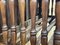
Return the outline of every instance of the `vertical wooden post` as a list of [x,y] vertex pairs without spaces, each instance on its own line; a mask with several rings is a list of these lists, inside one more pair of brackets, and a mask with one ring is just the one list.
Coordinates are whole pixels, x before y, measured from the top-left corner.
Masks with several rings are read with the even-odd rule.
[[54,45],[60,45],[60,1],[58,0],[56,0],[56,29],[54,35]]
[[42,28],[41,37],[41,41],[42,45],[48,45],[47,42],[47,22],[48,10],[48,0],[42,0]]
[[18,0],[19,8],[20,15],[21,25],[21,36],[20,34],[21,40],[21,45],[25,45],[26,41],[26,35],[25,24],[25,0]]
[[16,36],[17,38],[16,33],[16,29],[15,18],[14,7],[14,0],[9,0],[9,5],[10,15],[10,19],[11,31],[12,35],[11,36],[11,41],[12,45],[16,45]]
[[[0,1],[0,33],[2,33],[2,24],[1,13],[1,0]],[[0,36],[1,36],[1,35],[0,34]]]
[[7,44],[8,34],[8,30],[6,22],[6,10],[5,5],[6,7],[6,1],[5,0],[1,0],[1,4],[0,2],[1,6],[0,4],[1,9],[1,13],[2,19],[2,27],[3,39],[5,45],[9,45]]
[[35,20],[36,16],[36,9],[37,5],[36,7],[37,3],[37,0],[30,0],[30,9],[31,21],[31,27],[30,38],[31,45],[36,45],[36,33],[35,24],[36,18]]

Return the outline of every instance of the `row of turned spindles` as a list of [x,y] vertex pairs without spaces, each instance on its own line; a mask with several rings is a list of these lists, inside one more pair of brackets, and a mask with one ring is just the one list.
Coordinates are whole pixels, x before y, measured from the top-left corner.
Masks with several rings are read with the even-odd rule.
[[[48,45],[47,38],[48,40],[47,36],[48,32],[47,31],[47,25],[48,11],[48,5],[49,7],[48,3],[49,5],[49,0],[42,0],[42,29],[41,33],[42,31],[41,36],[41,44],[44,45]],[[35,19],[36,14],[37,4],[37,0],[30,0],[30,11],[31,21],[31,25],[30,38],[31,45],[36,45],[36,32],[35,25],[36,17]],[[8,4],[7,4],[9,8],[10,16],[10,22],[11,28],[10,26],[11,30],[11,45],[16,45],[16,41],[17,35],[16,37],[17,33],[16,30],[17,32],[16,28],[15,19],[15,9],[14,11],[15,7],[14,9],[15,5],[14,1],[16,0],[8,0]],[[21,28],[21,36],[20,34],[21,41],[21,45],[25,45],[26,43],[26,34],[25,21],[25,5],[26,7],[25,3],[26,4],[25,0],[18,0],[18,4],[20,16]],[[2,19],[2,28],[3,38],[3,42],[5,45],[9,45],[8,42],[8,36],[9,34],[8,30],[9,30],[7,25],[6,14],[6,1],[4,0],[0,0],[0,8]],[[60,1],[58,0],[59,1],[56,0],[56,13],[55,11],[56,15],[56,29],[54,35],[54,45],[60,45]]]

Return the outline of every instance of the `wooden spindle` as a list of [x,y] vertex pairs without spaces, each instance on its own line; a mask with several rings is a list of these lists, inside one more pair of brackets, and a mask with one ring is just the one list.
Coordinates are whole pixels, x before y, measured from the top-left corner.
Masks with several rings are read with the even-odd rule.
[[[0,1],[0,34],[2,34],[2,25],[1,14],[1,0]],[[1,38],[2,40],[2,35],[0,35],[0,41],[2,41]],[[0,42],[0,44],[1,44],[1,43]]]
[[12,35],[11,36],[11,43],[12,45],[16,45],[16,36],[17,38],[16,33],[16,29],[15,18],[14,7],[14,0],[9,0],[8,3],[9,1],[9,5],[10,15],[10,19],[11,31]]
[[6,1],[5,0],[1,0],[1,4],[0,2],[1,6],[0,4],[1,9],[1,13],[2,19],[2,29],[3,37],[3,41],[5,45],[8,45],[7,41],[8,37],[8,30],[6,22],[6,10],[5,5],[6,7]]
[[54,35],[54,45],[60,45],[60,1],[58,0],[56,0],[56,29]]
[[48,0],[42,0],[42,28],[41,37],[41,41],[42,45],[48,45],[47,42],[47,22],[48,10]]
[[20,15],[21,25],[21,36],[20,34],[21,40],[21,45],[25,45],[26,41],[26,35],[25,24],[25,0],[18,0],[19,8]]
[[30,9],[31,21],[31,27],[30,38],[31,45],[36,45],[36,33],[35,24],[36,18],[35,20],[36,16],[35,18],[36,14],[36,9],[37,5],[36,7],[37,3],[37,0],[30,0]]

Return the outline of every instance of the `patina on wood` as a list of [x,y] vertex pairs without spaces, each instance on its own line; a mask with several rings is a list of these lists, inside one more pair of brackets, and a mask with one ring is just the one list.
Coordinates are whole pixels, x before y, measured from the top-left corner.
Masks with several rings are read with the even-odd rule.
[[31,22],[31,28],[30,35],[30,39],[31,45],[36,45],[36,31],[35,27],[36,15],[36,10],[37,4],[37,0],[30,0],[30,10]]
[[56,7],[55,5],[56,9],[55,13],[56,11],[56,29],[54,35],[54,45],[60,45],[60,1],[58,0],[56,0]]
[[21,27],[21,35],[20,33],[21,41],[21,45],[25,45],[26,41],[26,34],[25,23],[25,0],[18,0],[19,8],[20,17]]
[[5,5],[6,7],[6,1],[4,0],[0,0],[0,6],[1,10],[2,22],[2,31],[3,37],[3,41],[5,45],[8,45],[8,41],[7,43],[8,37],[8,30],[6,22],[6,10]]
[[16,33],[16,29],[15,18],[14,6],[15,5],[14,2],[16,0],[10,0],[8,1],[10,14],[10,19],[11,31],[11,43],[12,45],[16,45],[16,36],[17,38]]
[[42,26],[41,39],[41,44],[44,45],[48,45],[48,43],[47,40],[48,42],[47,38],[48,40],[47,35],[47,22],[48,10],[48,0],[42,0]]

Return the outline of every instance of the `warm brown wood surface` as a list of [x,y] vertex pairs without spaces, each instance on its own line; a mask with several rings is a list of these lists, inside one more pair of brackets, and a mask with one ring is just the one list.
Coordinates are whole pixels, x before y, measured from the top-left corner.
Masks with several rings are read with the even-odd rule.
[[[49,32],[50,34],[49,35],[50,35],[50,37],[47,36],[47,15],[48,15],[48,0],[42,0],[42,37],[41,37],[41,31],[38,32],[36,36],[36,28],[35,28],[36,25],[35,25],[35,21],[36,21],[35,15],[36,16],[36,5],[37,5],[37,0],[30,0],[30,16],[31,16],[31,25],[30,25],[31,27],[28,27],[31,28],[31,31],[30,31],[30,38],[29,38],[30,40],[29,40],[27,45],[40,45],[41,44],[41,45],[48,45],[48,44],[50,40],[47,39],[50,38],[51,39],[53,35],[52,35],[52,32],[54,32],[53,30],[52,32]],[[26,28],[25,28],[25,7],[26,5],[25,5],[25,0],[18,0],[18,4],[19,4],[20,22],[21,22],[21,30],[20,31],[22,32],[20,33],[21,45],[25,45],[26,44]],[[12,33],[11,38],[12,39],[10,43],[11,43],[10,45],[16,45],[16,37],[17,37],[16,34],[18,34],[16,33],[16,25],[15,25],[15,9],[14,9],[15,8],[14,6],[16,5],[14,3],[15,0],[9,0],[9,2],[8,2],[9,4],[6,4],[9,5],[9,11],[10,11],[10,24],[11,24],[11,33]],[[3,34],[3,37],[2,40],[3,40],[3,42],[0,42],[0,45],[7,45],[7,36],[8,34],[7,33],[8,31],[7,31],[7,24],[6,24],[6,10],[5,10],[5,7],[6,5],[5,5],[5,2],[2,2],[5,1],[5,0],[2,1],[0,0],[0,10],[1,10],[1,16],[2,16],[2,34]],[[59,20],[60,19],[60,11],[58,11],[60,9],[60,2],[57,2],[57,4],[56,4],[56,31],[55,31],[55,36],[54,37],[55,40],[54,40],[54,45],[60,45],[60,36],[59,36],[60,35],[60,20]],[[41,42],[39,43],[36,38],[37,36],[42,38],[41,39],[40,38],[38,38],[39,41],[42,41],[42,44],[41,44]],[[51,42],[50,45],[53,45],[53,44],[51,44],[52,42]],[[38,42],[39,44],[37,44]],[[38,34],[38,33],[40,33]],[[53,23],[52,23],[53,24]],[[29,32],[28,32],[29,33]],[[39,34],[40,34],[40,35]],[[39,35],[39,36],[38,36]],[[51,36],[52,35],[52,36]],[[48,38],[47,37],[48,37]],[[28,40],[28,39],[27,39]],[[53,39],[52,39],[53,40]],[[37,42],[36,41],[37,41]],[[4,44],[5,43],[5,44]],[[19,45],[20,45],[20,44]]]
[[1,0],[0,7],[1,7],[1,11],[2,21],[2,29],[3,39],[3,43],[5,43],[5,45],[7,45],[7,41],[8,37],[7,39],[8,35],[8,31],[6,21],[6,10],[5,5],[6,7],[6,1],[4,0],[3,1]]
[[48,40],[47,35],[47,22],[48,16],[47,18],[48,14],[48,0],[42,0],[42,28],[41,41],[42,45],[48,45],[47,42],[47,38]]
[[57,1],[56,4],[56,28],[54,38],[54,45],[60,45],[60,1]]
[[25,24],[25,0],[18,0],[19,10],[20,16],[21,28],[21,32],[20,36],[21,40],[21,45],[25,45],[26,41],[26,35]]
[[9,1],[9,6],[10,14],[10,18],[11,30],[11,45],[16,45],[16,39],[17,35],[16,32],[17,30],[16,29],[15,18],[15,9],[14,8],[15,4],[14,1],[16,0],[9,0],[8,3]]
[[31,22],[31,28],[30,35],[30,39],[31,45],[36,45],[36,31],[35,27],[36,15],[36,10],[37,4],[37,0],[30,0],[30,10]]

